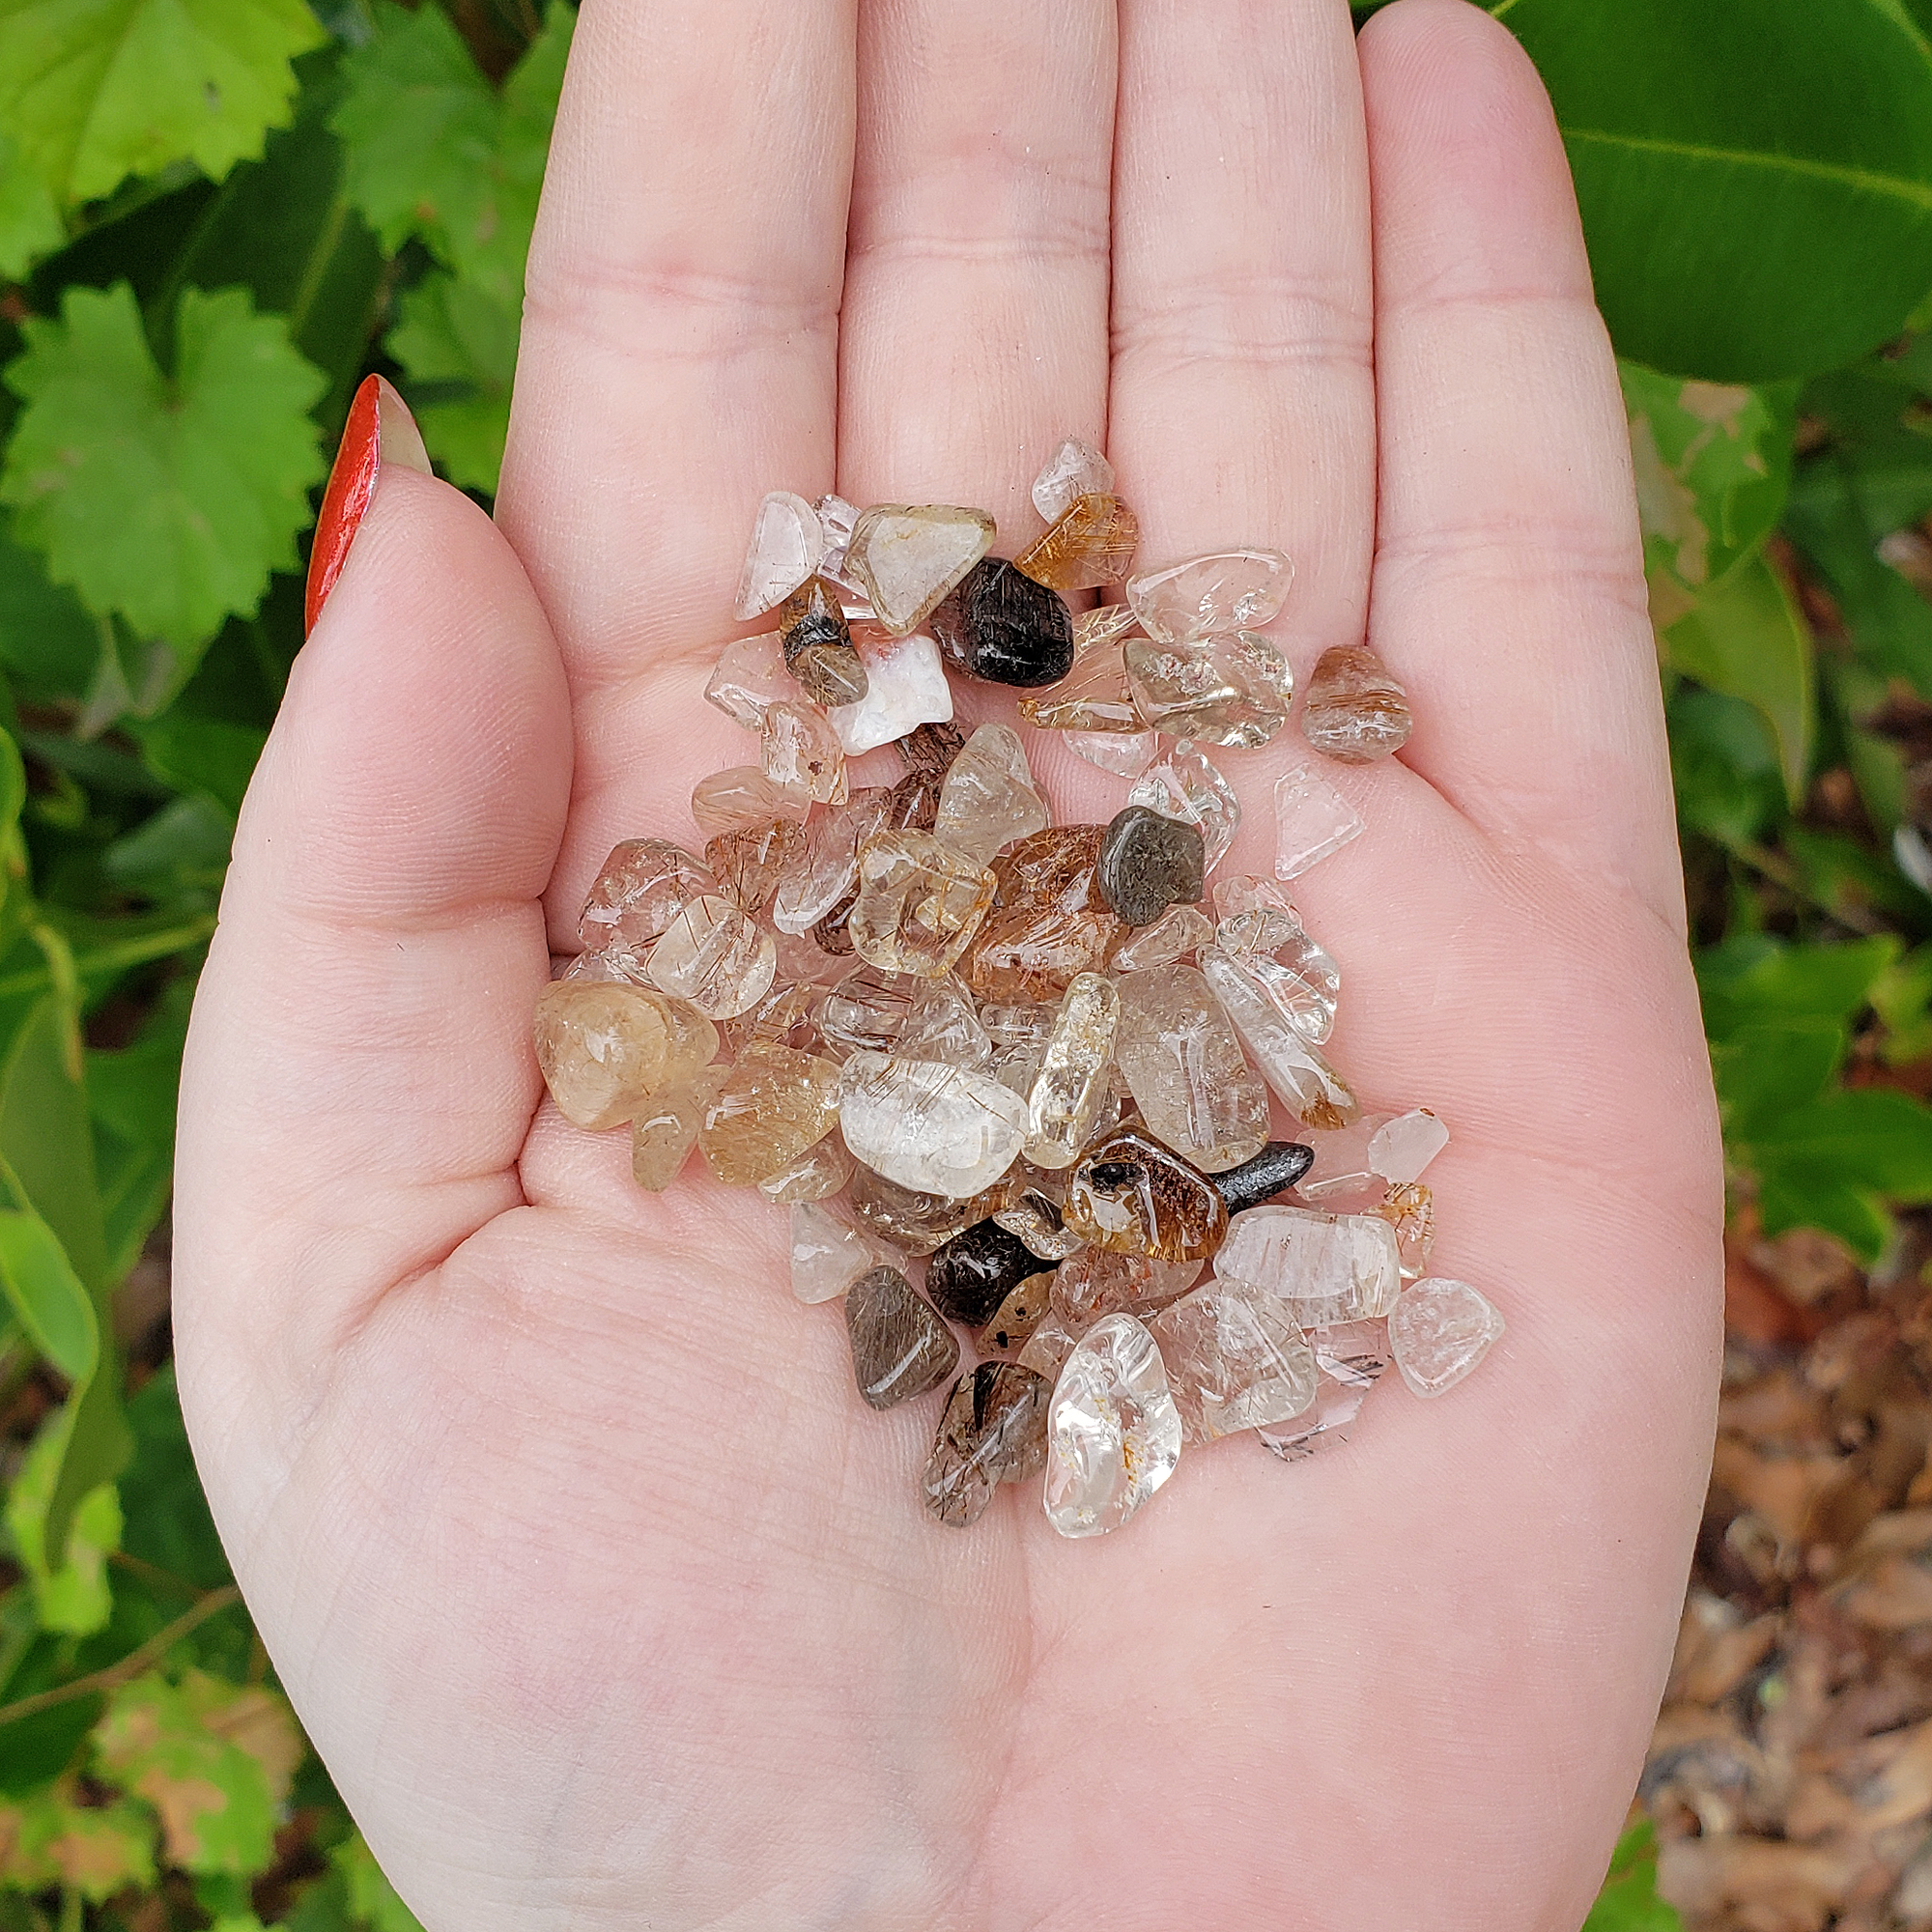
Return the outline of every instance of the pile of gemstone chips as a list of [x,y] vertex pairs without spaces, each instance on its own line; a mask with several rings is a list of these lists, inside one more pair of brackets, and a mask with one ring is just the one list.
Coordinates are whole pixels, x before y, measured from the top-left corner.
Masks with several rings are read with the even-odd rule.
[[[613,850],[582,913],[582,953],[538,997],[535,1048],[556,1107],[582,1129],[630,1128],[638,1184],[666,1189],[696,1147],[716,1179],[790,1208],[793,1292],[805,1303],[842,1300],[858,1396],[882,1410],[948,1386],[921,1488],[926,1509],[952,1526],[977,1521],[999,1485],[1043,1473],[1047,1519],[1067,1537],[1118,1528],[1166,1482],[1184,1447],[1247,1431],[1287,1461],[1334,1443],[1391,1361],[1417,1396],[1439,1395],[1474,1368],[1503,1324],[1473,1286],[1426,1276],[1434,1208],[1421,1176],[1449,1135],[1429,1110],[1368,1117],[1325,1057],[1341,976],[1275,881],[1214,874],[1241,814],[1236,792],[1208,753],[1265,745],[1288,722],[1293,679],[1262,627],[1281,609],[1292,567],[1275,550],[1234,550],[1135,574],[1136,522],[1099,452],[1069,437],[1033,486],[1046,531],[1012,560],[992,556],[993,518],[956,506],[853,505],[774,492],[758,507],[736,611],[774,627],[724,645],[704,696],[759,738],[759,761],[710,775],[691,794],[703,855],[654,837]],[[1132,788],[1108,824],[1055,825],[1012,727],[953,728],[951,674],[1025,689],[1021,714]],[[1314,753],[1361,763],[1397,751],[1410,728],[1403,689],[1367,647],[1339,646],[1314,668],[1300,724]],[[1363,822],[1310,760],[1277,783],[1278,878],[1289,881],[1360,833]],[[905,768],[895,783],[852,788],[845,761],[891,743]],[[1119,584],[1125,598],[1073,613],[1062,594]],[[1296,1141],[1270,1139],[1270,1093],[1301,1125]],[[956,1324],[971,1330],[979,1365],[964,1367]]]

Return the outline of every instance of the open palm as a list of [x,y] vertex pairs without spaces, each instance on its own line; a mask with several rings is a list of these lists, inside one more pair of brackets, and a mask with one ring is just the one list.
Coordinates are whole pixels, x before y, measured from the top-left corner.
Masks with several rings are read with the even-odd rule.
[[[1515,43],[1460,0],[1397,0],[1354,41],[1345,1],[585,0],[544,195],[497,525],[440,482],[388,469],[307,649],[250,794],[190,1040],[180,1147],[176,1304],[184,1399],[215,1515],[280,1676],[375,1849],[432,1932],[517,1927],[1087,1929],[1575,1927],[1631,1788],[1666,1660],[1712,1427],[1719,1209],[1715,1124],[1684,941],[1665,758],[1616,386],[1548,106]],[[661,1198],[630,1183],[626,1136],[577,1132],[540,1096],[528,1012],[603,854],[623,836],[689,837],[689,787],[747,745],[698,696],[763,490],[989,507],[1008,553],[1037,530],[1025,487],[1062,432],[1103,433],[1152,563],[1236,543],[1279,545],[1299,568],[1277,636],[1296,668],[1365,633],[1407,687],[1417,727],[1400,761],[1334,772],[1370,831],[1296,885],[1303,915],[1344,972],[1334,1056],[1369,1106],[1432,1105],[1455,1134],[1435,1168],[1438,1272],[1477,1282],[1510,1322],[1488,1368],[1439,1406],[1382,1390],[1343,1448],[1287,1467],[1241,1435],[1196,1454],[1124,1534],[1068,1544],[1013,1490],[968,1534],[936,1527],[916,1495],[938,1398],[874,1416],[855,1398],[841,1321],[786,1293],[783,1213],[691,1171]],[[1299,739],[1226,759],[1249,810],[1229,869],[1268,870],[1270,786]],[[1124,788],[1027,733],[1059,819],[1105,819]],[[970,719],[1011,715],[1008,693],[977,688]]]

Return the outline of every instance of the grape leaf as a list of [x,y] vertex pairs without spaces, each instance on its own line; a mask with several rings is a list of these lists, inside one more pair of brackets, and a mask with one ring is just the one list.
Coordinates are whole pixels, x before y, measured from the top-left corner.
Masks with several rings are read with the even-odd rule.
[[405,372],[408,394],[427,447],[449,480],[463,487],[495,493],[504,448],[521,323],[515,307],[506,308],[476,284],[435,270],[402,298],[398,320],[384,344]]
[[71,289],[60,321],[31,320],[22,326],[29,347],[7,368],[7,384],[25,402],[0,471],[0,500],[14,506],[14,534],[44,553],[54,582],[71,584],[98,617],[118,613],[139,634],[167,640],[183,679],[227,615],[255,610],[274,569],[296,565],[296,535],[309,521],[308,492],[325,468],[308,411],[326,379],[291,347],[281,320],[256,314],[244,292],[184,290],[178,310],[176,370],[171,380],[155,364],[131,289],[119,283],[107,291]]
[[109,1621],[114,1602],[105,1570],[107,1553],[120,1548],[125,1521],[114,1484],[101,1484],[86,1495],[75,1512],[64,1560],[58,1568],[48,1566],[44,1533],[47,1512],[61,1471],[74,1412],[64,1407],[43,1422],[6,1499],[5,1519],[14,1550],[30,1580],[41,1629],[81,1636],[102,1629]]
[[122,1798],[104,1805],[82,1803],[71,1779],[63,1779],[46,1789],[0,1805],[0,1882],[23,1891],[37,1891],[56,1886],[68,1887],[97,1904],[129,1885],[149,1887],[155,1883],[154,1826],[144,1807]]
[[291,60],[327,38],[311,11],[298,0],[0,0],[0,124],[12,132],[19,150],[12,169],[29,171],[55,201],[66,206],[104,196],[129,174],[151,175],[185,157],[217,181],[239,161],[260,154],[267,130],[289,121],[296,85]]
[[375,1932],[423,1932],[419,1921],[401,1899],[369,1850],[359,1832],[330,1852],[331,1861],[346,1882],[350,1916]]

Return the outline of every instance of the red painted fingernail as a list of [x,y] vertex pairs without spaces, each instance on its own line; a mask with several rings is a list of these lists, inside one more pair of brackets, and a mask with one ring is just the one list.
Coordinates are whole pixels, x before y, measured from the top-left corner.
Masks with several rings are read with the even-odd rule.
[[431,466],[419,431],[400,395],[384,378],[371,374],[356,390],[327,487],[312,544],[305,599],[305,634],[313,627],[340,573],[382,469],[392,465],[431,474]]

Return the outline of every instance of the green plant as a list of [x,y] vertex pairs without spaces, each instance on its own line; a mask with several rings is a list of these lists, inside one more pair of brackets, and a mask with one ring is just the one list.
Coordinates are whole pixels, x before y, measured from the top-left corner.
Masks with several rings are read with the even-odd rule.
[[[399,382],[445,475],[487,496],[501,459],[527,244],[573,19],[567,5],[271,0],[0,0],[0,1341],[10,1567],[0,1577],[0,1925],[409,1927],[274,1688],[199,1495],[159,1336],[129,1321],[141,1261],[165,1211],[179,1054],[239,807],[300,639],[299,543],[355,381],[379,364]],[[1575,167],[1602,303],[1621,354],[1707,1021],[1736,1182],[1769,1230],[1810,1223],[1875,1256],[1899,1209],[1932,1202],[1932,1120],[1903,1071],[1932,1056],[1932,861],[1915,827],[1932,832],[1932,0],[1496,1],[1548,80]],[[1646,1839],[1622,1843],[1591,1927],[1666,1928]]]

